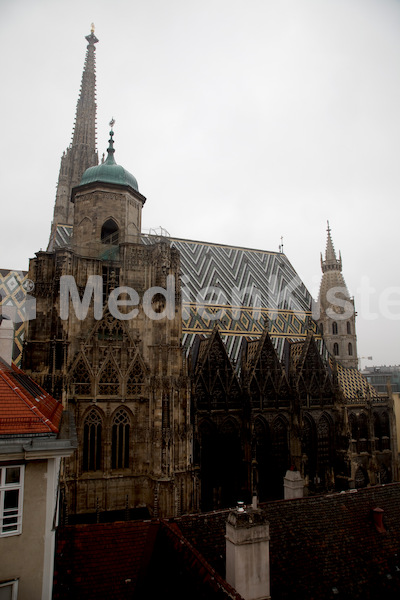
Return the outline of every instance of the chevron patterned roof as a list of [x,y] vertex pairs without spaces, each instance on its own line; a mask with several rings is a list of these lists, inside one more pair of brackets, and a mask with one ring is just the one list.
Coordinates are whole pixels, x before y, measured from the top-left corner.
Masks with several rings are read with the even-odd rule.
[[[231,359],[238,360],[243,336],[249,340],[258,339],[268,323],[269,333],[281,357],[285,338],[304,340],[309,329],[319,338],[317,327],[311,316],[313,299],[286,256],[282,253],[175,238],[143,235],[142,242],[149,245],[161,241],[171,244],[179,250],[181,258],[183,326],[183,344],[187,351],[192,345],[196,334],[209,335],[217,324]],[[60,247],[69,245],[72,227],[60,225],[57,230],[53,246]],[[12,293],[7,293],[2,303],[9,301]]]
[[258,339],[268,322],[268,329],[279,355],[281,356],[285,337],[305,339],[309,328],[318,336],[317,326],[311,318],[312,304],[313,300],[310,294],[285,255],[281,253],[183,239],[152,236],[142,236],[143,242],[148,244],[163,241],[170,243],[179,250],[181,258],[183,325],[183,342],[186,349],[190,348],[196,334],[210,334],[217,323],[228,352],[233,361],[238,359],[243,336],[249,339]]

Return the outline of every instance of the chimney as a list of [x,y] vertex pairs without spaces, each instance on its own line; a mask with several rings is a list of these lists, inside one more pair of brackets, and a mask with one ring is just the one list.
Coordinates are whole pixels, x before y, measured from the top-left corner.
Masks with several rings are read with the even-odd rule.
[[304,490],[304,482],[299,471],[293,470],[288,470],[284,478],[284,498],[287,499],[302,498]]
[[386,532],[386,530],[383,523],[383,516],[384,510],[378,507],[377,507],[373,509],[373,515],[375,527],[378,533],[382,533]]
[[246,600],[270,600],[269,528],[269,523],[261,510],[252,508],[245,508],[241,501],[236,509],[230,512],[226,525],[226,581]]
[[6,363],[10,365],[12,361],[13,348],[14,340],[14,326],[12,321],[0,315],[0,356]]

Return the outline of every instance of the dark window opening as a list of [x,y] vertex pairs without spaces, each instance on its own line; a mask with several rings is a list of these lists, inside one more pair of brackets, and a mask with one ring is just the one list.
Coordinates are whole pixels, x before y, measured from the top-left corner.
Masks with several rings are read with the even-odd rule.
[[101,232],[101,239],[102,243],[107,244],[114,245],[118,245],[119,241],[119,229],[117,225],[114,220],[110,219],[103,224]]

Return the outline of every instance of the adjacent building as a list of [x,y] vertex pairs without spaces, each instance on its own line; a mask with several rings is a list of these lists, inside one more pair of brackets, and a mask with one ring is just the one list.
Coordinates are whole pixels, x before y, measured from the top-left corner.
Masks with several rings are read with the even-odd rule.
[[55,532],[58,521],[58,509],[61,473],[60,468],[61,460],[72,455],[77,445],[74,425],[70,415],[63,408],[62,404],[40,387],[22,371],[10,363],[13,326],[11,321],[3,319],[0,325],[0,556],[0,597],[21,600],[48,600],[52,599]]

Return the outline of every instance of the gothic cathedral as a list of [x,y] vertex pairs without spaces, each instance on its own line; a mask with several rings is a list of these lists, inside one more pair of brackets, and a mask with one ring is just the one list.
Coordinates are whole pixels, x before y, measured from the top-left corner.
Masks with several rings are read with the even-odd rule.
[[[65,462],[61,476],[64,518],[119,518],[123,515],[169,516],[229,506],[257,495],[260,501],[283,496],[283,479],[288,469],[299,471],[307,494],[393,481],[398,478],[397,449],[391,396],[379,396],[358,371],[354,304],[343,280],[341,256],[337,260],[329,227],[316,319],[312,299],[283,252],[270,252],[142,234],[141,217],[145,201],[135,177],[115,161],[113,120],[105,159],[99,165],[96,148],[95,45],[98,41],[92,29],[88,42],[72,142],[62,157],[49,245],[30,261],[29,276],[35,283],[37,318],[30,322],[23,355],[23,369],[74,413],[79,447],[74,457]],[[207,286],[222,290],[217,303],[205,302],[201,312],[192,300]],[[238,295],[240,281],[244,296]],[[260,294],[255,307],[255,290]]]

